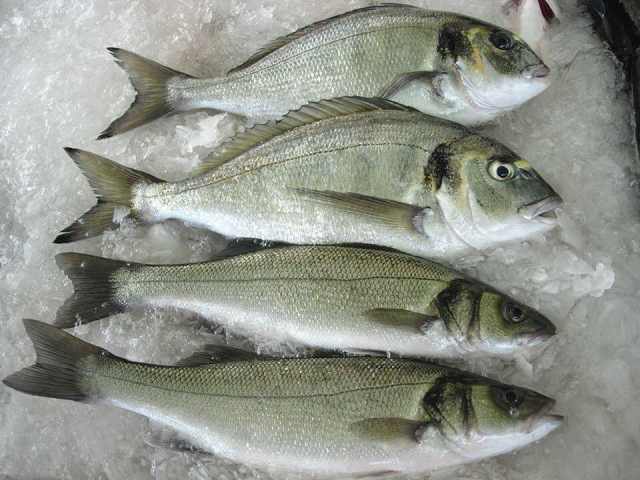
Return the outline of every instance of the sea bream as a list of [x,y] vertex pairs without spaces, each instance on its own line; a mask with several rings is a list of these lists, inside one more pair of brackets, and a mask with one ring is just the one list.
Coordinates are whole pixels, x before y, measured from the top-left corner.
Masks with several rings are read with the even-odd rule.
[[75,253],[62,253],[57,256],[58,264],[73,282],[75,292],[58,311],[56,325],[67,328],[133,309],[153,307],[187,310],[236,332],[255,338],[265,338],[271,341],[291,342],[325,350],[389,352],[408,356],[434,358],[458,358],[485,355],[505,357],[534,353],[556,332],[554,325],[538,312],[491,288],[436,263],[399,253],[359,247],[311,246],[294,246],[268,249],[216,259],[202,263],[175,265],[147,265],[107,259]]
[[[242,463],[275,471],[292,471],[310,474],[356,477],[403,473],[422,473],[506,453],[541,439],[562,424],[562,417],[549,413],[555,403],[552,399],[530,390],[500,383],[487,378],[424,362],[380,357],[257,359],[234,350],[220,349],[195,356],[178,366],[162,366],[130,362],[44,323],[25,319],[25,327],[34,345],[37,356],[36,363],[5,378],[2,382],[13,389],[33,395],[109,405],[138,413],[176,431],[183,444]],[[44,404],[37,412],[47,415]]]
[[232,237],[256,238],[298,244],[364,243],[384,246],[420,256],[449,258],[471,249],[482,249],[550,230],[556,223],[555,212],[562,200],[526,161],[504,146],[452,123],[430,117],[410,108],[382,99],[343,98],[318,102],[291,113],[278,122],[255,126],[227,143],[204,162],[192,177],[179,182],[165,182],[148,174],[122,166],[91,153],[73,149],[66,150],[87,177],[98,198],[98,204],[60,234],[55,242],[69,242],[98,235],[113,225],[114,210],[129,209],[133,217],[151,223],[173,218]]
[[468,125],[486,122],[519,106],[544,91],[550,83],[550,69],[522,39],[508,30],[471,18],[451,13],[430,11],[409,5],[385,4],[356,10],[321,21],[273,41],[258,51],[245,62],[218,78],[196,78],[117,47],[108,49],[129,76],[136,93],[135,101],[125,113],[111,124],[98,138],[106,138],[129,130],[172,112],[206,108],[262,119],[274,118],[311,101],[342,96],[386,97],[414,107],[426,113]]

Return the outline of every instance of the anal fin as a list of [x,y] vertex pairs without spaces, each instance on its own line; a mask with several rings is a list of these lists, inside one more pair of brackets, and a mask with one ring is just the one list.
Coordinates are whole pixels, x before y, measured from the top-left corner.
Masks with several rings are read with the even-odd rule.
[[150,421],[151,429],[144,437],[144,442],[151,447],[162,449],[195,454],[212,455],[211,453],[197,447],[192,444],[187,440],[183,438],[176,432],[163,426],[159,426],[158,424],[152,424]]

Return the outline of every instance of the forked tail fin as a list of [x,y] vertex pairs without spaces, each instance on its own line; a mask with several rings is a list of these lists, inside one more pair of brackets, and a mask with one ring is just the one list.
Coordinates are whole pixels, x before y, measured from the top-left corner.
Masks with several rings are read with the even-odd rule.
[[56,262],[58,266],[72,281],[74,292],[59,309],[56,316],[55,325],[62,328],[70,328],[79,323],[88,323],[125,311],[124,306],[118,302],[115,297],[117,282],[113,275],[119,270],[137,265],[120,261],[76,253],[64,253],[56,255]]
[[124,114],[112,122],[97,138],[101,139],[108,138],[135,128],[172,112],[176,109],[175,99],[171,95],[168,88],[168,82],[174,77],[187,78],[192,78],[190,75],[177,71],[124,49],[116,48],[108,48],[109,52],[115,57],[116,63],[126,71],[136,92],[135,100]]
[[158,183],[163,181],[146,173],[120,165],[110,160],[92,153],[72,148],[64,148],[67,153],[85,175],[97,198],[97,204],[61,232],[54,241],[54,243],[68,243],[100,235],[107,230],[115,228],[113,220],[114,211],[117,207],[132,208],[131,204],[134,186],[140,183]]
[[64,332],[53,326],[35,320],[25,319],[24,324],[26,331],[33,343],[37,356],[35,364],[10,375],[3,380],[4,384],[16,390],[32,395],[64,399],[85,402],[91,401],[94,395],[87,374],[88,368],[87,361],[91,362],[92,358],[105,351]]

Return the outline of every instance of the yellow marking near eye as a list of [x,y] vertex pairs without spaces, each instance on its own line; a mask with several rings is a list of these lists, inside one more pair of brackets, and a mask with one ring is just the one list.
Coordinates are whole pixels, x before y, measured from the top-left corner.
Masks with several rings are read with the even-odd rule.
[[526,170],[530,170],[532,168],[531,167],[528,161],[523,159],[519,159],[513,162],[513,164],[519,168],[522,169]]
[[[484,29],[478,28],[471,28],[467,33],[470,42],[473,46],[471,55],[472,69],[480,73],[484,73],[485,67],[481,51],[479,45],[482,41],[481,33],[482,34]],[[478,39],[478,44],[475,43]]]

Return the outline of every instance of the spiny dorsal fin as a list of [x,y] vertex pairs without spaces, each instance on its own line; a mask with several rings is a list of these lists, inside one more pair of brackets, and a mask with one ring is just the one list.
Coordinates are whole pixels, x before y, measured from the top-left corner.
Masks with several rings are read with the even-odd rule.
[[327,119],[375,110],[391,110],[413,112],[417,110],[386,99],[378,98],[352,97],[341,97],[309,103],[296,110],[292,110],[279,120],[257,125],[231,138],[221,146],[219,150],[213,153],[194,170],[193,176],[197,176],[215,169],[232,159],[267,141],[292,129]]
[[198,351],[187,357],[176,362],[174,366],[185,367],[197,367],[227,361],[243,361],[257,359],[259,354],[234,347],[223,345],[204,345],[202,351]]
[[301,28],[293,33],[277,38],[261,48],[242,64],[233,68],[227,72],[228,75],[242,70],[256,63],[282,47],[302,37],[333,22],[349,16],[366,12],[380,10],[390,8],[398,8],[402,7],[419,9],[419,7],[393,3],[386,3],[362,8],[337,15],[328,18]]

